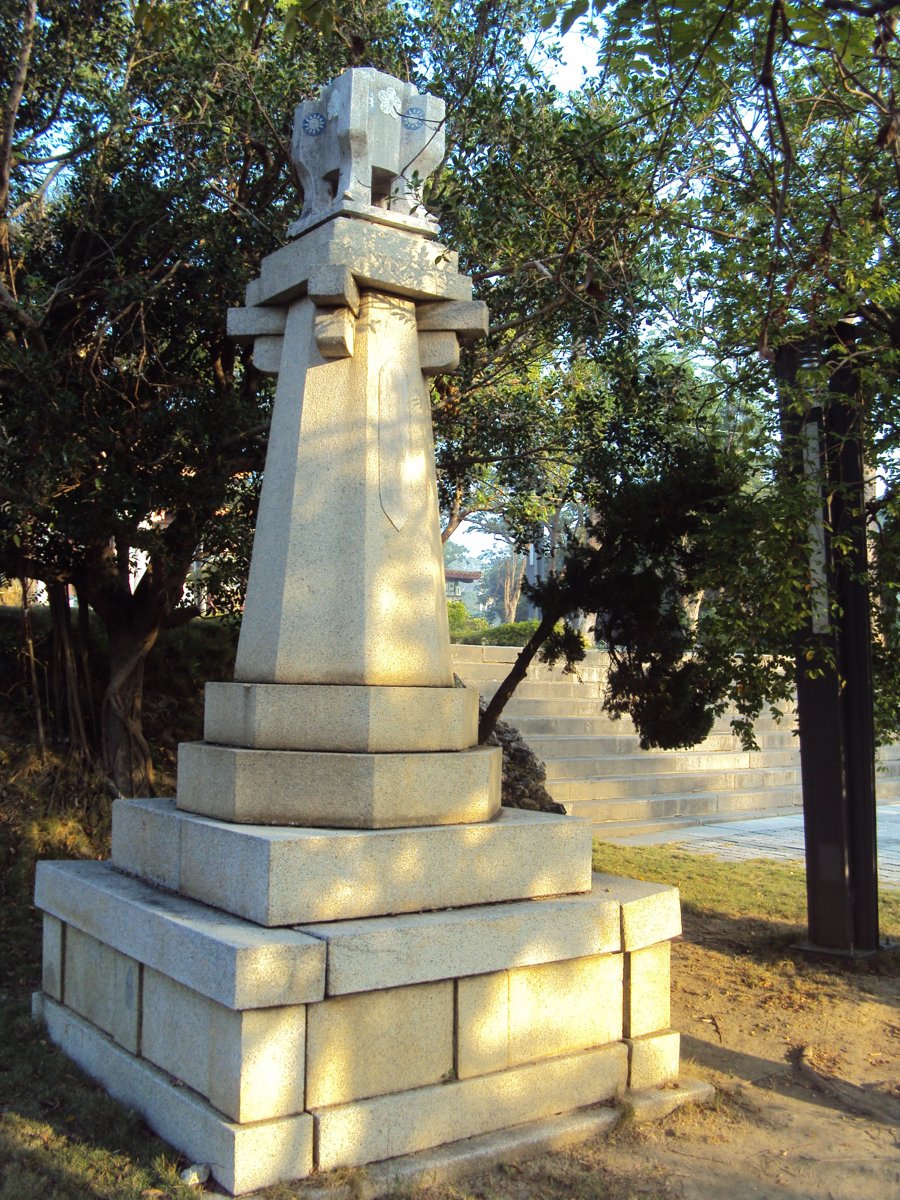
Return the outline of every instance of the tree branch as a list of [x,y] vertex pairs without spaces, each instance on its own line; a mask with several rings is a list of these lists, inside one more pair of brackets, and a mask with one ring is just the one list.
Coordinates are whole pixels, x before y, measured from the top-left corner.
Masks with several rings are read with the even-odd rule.
[[23,97],[33,45],[37,11],[36,0],[26,0],[26,10],[23,20],[20,50],[14,78],[10,87],[8,103],[3,118],[3,128],[0,137],[0,215],[5,215],[9,197],[12,162],[12,145],[18,111]]
[[781,143],[783,159],[783,166],[781,186],[776,200],[774,220],[774,240],[776,248],[781,247],[781,228],[786,202],[791,171],[794,159],[792,146],[780,103],[775,82],[774,63],[777,30],[784,19],[783,0],[773,0],[770,12],[763,65],[759,77],[759,83],[770,98],[776,125]]
[[39,350],[46,353],[48,348],[42,331],[39,325],[13,296],[1,279],[0,282],[0,306],[8,312],[13,319],[22,329],[33,337]]

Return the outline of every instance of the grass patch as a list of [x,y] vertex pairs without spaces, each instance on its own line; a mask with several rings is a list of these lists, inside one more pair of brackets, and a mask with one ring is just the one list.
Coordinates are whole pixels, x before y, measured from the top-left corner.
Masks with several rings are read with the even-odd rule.
[[[674,885],[680,889],[683,913],[691,915],[741,922],[751,931],[755,925],[762,939],[768,929],[777,941],[791,940],[804,928],[807,920],[805,869],[803,864],[761,859],[724,862],[705,854],[695,854],[665,846],[634,847],[614,845],[595,840],[593,858],[594,870]],[[881,886],[879,898],[880,935],[895,940],[900,939],[900,890]],[[878,968],[892,970],[889,958]],[[896,965],[900,955],[893,955]]]
[[174,1199],[197,1194],[180,1182],[175,1153],[155,1136],[139,1118],[120,1107],[51,1046],[43,1032],[32,1021],[24,1000],[0,1005],[0,1200],[84,1200],[85,1196],[107,1200]]
[[[109,851],[110,830],[107,798],[99,779],[96,796],[85,793],[84,781],[51,754],[43,764],[16,763],[7,773],[0,798],[0,994],[21,992],[36,987],[40,978],[41,916],[32,904],[36,863],[41,859],[77,859],[105,857]],[[52,785],[68,796],[68,809],[47,799],[51,792],[48,776],[55,776]],[[71,779],[71,790],[66,790],[65,779]]]

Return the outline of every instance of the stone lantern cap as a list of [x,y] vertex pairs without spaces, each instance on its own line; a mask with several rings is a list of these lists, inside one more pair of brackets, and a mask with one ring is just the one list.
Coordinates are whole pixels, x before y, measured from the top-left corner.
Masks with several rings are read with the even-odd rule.
[[289,237],[297,237],[337,214],[353,214],[384,224],[400,226],[433,236],[437,225],[421,204],[421,186],[444,157],[444,101],[418,92],[413,85],[368,67],[349,69],[321,90],[318,98],[300,103],[295,110],[291,156],[305,195],[301,218],[288,228]]

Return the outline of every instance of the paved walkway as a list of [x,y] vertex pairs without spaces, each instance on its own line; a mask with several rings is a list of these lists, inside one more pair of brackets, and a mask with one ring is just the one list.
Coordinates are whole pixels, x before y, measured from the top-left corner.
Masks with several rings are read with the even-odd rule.
[[[724,860],[767,858],[782,860],[803,860],[804,847],[802,814],[798,814],[771,816],[748,820],[685,827],[681,826],[658,832],[618,837],[612,836],[603,839],[621,845],[647,845],[670,844],[699,853],[707,853]],[[881,883],[900,887],[900,802],[877,806],[877,824],[879,879]],[[595,827],[595,833],[602,837],[602,827]]]

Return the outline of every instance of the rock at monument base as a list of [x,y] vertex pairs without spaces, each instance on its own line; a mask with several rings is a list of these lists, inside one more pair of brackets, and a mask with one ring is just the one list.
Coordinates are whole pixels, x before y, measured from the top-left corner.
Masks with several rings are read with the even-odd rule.
[[546,773],[544,765],[524,740],[518,730],[507,722],[499,721],[485,744],[491,746],[500,746],[503,751],[502,781],[501,786],[502,803],[509,807],[532,811],[563,814],[567,811],[563,805],[555,801],[545,787]]

